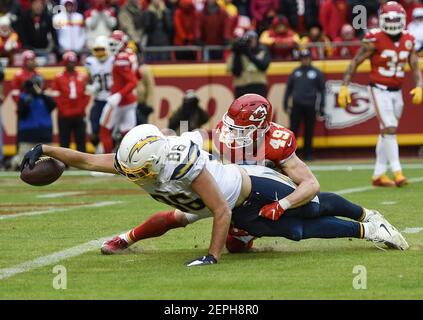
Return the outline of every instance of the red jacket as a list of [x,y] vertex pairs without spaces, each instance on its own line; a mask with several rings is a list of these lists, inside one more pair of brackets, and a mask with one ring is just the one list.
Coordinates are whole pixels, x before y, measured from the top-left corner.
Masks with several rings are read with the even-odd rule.
[[211,15],[208,10],[207,5],[205,5],[199,16],[199,24],[200,32],[199,32],[201,39],[205,45],[220,45],[224,44],[224,41],[231,38],[230,31],[230,26],[228,23],[228,17],[226,11],[218,7],[217,12]]
[[121,51],[116,55],[113,66],[112,72],[113,84],[111,88],[111,94],[120,93],[121,97],[122,97],[119,106],[125,106],[136,102],[137,98],[135,94],[135,90],[137,85],[137,80],[136,71],[132,69],[131,55],[125,51]]
[[22,90],[24,83],[31,78],[36,75],[39,75],[37,71],[35,70],[31,71],[25,68],[22,68],[16,72],[15,76],[12,82],[12,90],[17,90],[17,92],[13,94],[13,98],[17,104],[19,97],[19,96]]
[[179,5],[174,14],[174,27],[175,31],[174,38],[174,45],[192,45],[199,37],[199,28],[198,26],[199,22],[199,18],[194,6],[192,0],[180,0]]
[[340,33],[342,27],[347,21],[347,5],[345,0],[325,0],[320,9],[320,22],[322,26],[323,33],[328,36],[332,40],[336,38]]
[[267,13],[271,10],[277,12],[277,11],[279,7],[279,1],[277,0],[251,0],[250,5],[250,9],[252,20],[257,24],[258,24],[266,17]]
[[87,81],[87,75],[77,71],[70,73],[67,71],[63,71],[56,75],[56,76],[52,83],[52,89],[60,92],[59,96],[55,98],[58,107],[59,117],[65,118],[76,117],[85,117],[85,110],[89,102],[89,96],[85,94],[85,88]]
[[[340,57],[343,58],[351,58],[355,56],[360,47],[360,45],[356,45],[352,46],[334,46],[334,56],[338,58]],[[338,37],[334,39],[333,43],[336,44],[341,43],[346,41],[342,38],[342,37]],[[359,41],[359,39],[358,38],[354,38],[348,41],[350,42],[355,41]]]

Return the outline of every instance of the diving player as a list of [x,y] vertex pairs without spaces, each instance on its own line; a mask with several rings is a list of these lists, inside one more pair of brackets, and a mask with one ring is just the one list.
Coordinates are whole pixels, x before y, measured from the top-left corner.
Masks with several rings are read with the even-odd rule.
[[[113,173],[119,173],[138,185],[158,201],[168,204],[177,209],[173,213],[181,221],[185,220],[185,224],[213,216],[213,229],[208,254],[190,262],[188,266],[204,265],[217,263],[226,239],[232,217],[236,226],[241,227],[254,236],[281,236],[294,240],[313,238],[364,238],[403,250],[407,249],[408,245],[402,235],[385,220],[371,219],[363,223],[343,220],[333,217],[301,218],[302,215],[318,216],[319,203],[317,198],[302,206],[290,209],[294,215],[284,215],[275,222],[257,215],[263,206],[274,201],[274,197],[285,196],[294,190],[295,186],[291,181],[275,171],[262,166],[239,166],[235,164],[223,165],[220,161],[212,160],[209,154],[200,148],[200,141],[195,135],[182,137],[164,137],[156,126],[150,125],[141,125],[130,130],[123,140],[116,154],[92,155],[68,149],[39,144],[27,153],[22,163],[21,168],[27,165],[31,168],[42,155],[53,157],[70,166],[85,170]],[[117,237],[129,245],[130,233]]]

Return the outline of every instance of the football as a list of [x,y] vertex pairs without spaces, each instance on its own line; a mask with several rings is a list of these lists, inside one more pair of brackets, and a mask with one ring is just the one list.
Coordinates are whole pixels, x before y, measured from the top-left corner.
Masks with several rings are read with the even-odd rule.
[[21,180],[28,184],[35,186],[43,186],[48,185],[52,183],[58,179],[62,174],[66,166],[61,162],[53,158],[49,157],[41,157],[35,164],[34,168],[30,170],[29,166],[25,166],[21,172],[20,176]]

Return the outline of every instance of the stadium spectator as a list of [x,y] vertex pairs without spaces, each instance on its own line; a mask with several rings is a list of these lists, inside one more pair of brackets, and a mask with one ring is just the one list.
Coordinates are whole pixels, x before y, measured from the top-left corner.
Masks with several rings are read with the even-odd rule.
[[141,45],[141,40],[142,40],[144,28],[143,23],[143,10],[138,0],[128,0],[124,6],[120,10],[118,16],[119,25],[120,29],[126,33],[129,37],[139,45]]
[[[359,39],[355,35],[355,31],[353,27],[349,24],[345,24],[341,30],[341,36],[335,38],[333,42],[334,44],[334,57],[349,59],[355,56],[360,47]],[[356,42],[359,44],[352,44],[351,42]],[[351,43],[343,45],[344,42]]]
[[85,115],[85,111],[89,101],[89,97],[85,92],[87,81],[87,76],[83,73],[76,70],[75,67],[78,62],[76,53],[69,51],[63,54],[62,62],[65,66],[65,70],[56,75],[52,83],[51,89],[56,93],[54,95],[58,105],[58,116],[59,138],[61,147],[69,147],[71,139],[71,135],[73,134],[78,151],[85,152],[86,130]]
[[4,65],[0,64],[0,170],[3,170],[4,166],[3,146],[3,131],[2,124],[1,107],[3,103],[4,97],[4,89],[3,85],[4,77],[4,71],[3,66]]
[[[145,13],[144,22],[145,31],[147,35],[147,46],[169,46],[172,44],[171,37],[173,30],[173,19],[170,11],[165,5],[163,0],[152,0]],[[170,58],[169,52],[155,52],[148,55],[149,59],[158,61],[169,60]]]
[[24,83],[28,80],[32,78],[36,75],[38,75],[38,72],[36,70],[37,65],[36,60],[36,56],[33,50],[25,50],[22,54],[21,58],[23,63],[22,68],[17,71],[12,82],[12,95],[16,103],[18,102],[18,99],[23,88]]
[[[174,45],[179,46],[188,45],[192,45],[196,44],[199,38],[199,17],[196,11],[192,0],[180,0],[178,7],[175,11],[174,20]],[[175,53],[176,59],[181,60],[196,60],[196,51],[181,51]]]
[[259,34],[261,34],[261,31],[267,29],[268,25],[266,25],[266,20],[268,20],[268,17],[271,17],[270,22],[275,15],[278,10],[279,4],[279,0],[250,0],[250,12],[253,23],[256,27]]
[[[312,160],[312,141],[317,111],[322,116],[324,115],[325,95],[325,81],[322,72],[318,69],[311,65],[311,53],[308,49],[300,51],[299,56],[302,64],[292,72],[288,79],[283,104],[285,112],[290,113],[290,129],[296,137],[300,127],[300,123],[304,121],[304,140],[303,155],[305,160]],[[288,102],[291,95],[293,104],[292,109],[289,108]]]
[[[226,45],[231,37],[230,32],[230,27],[228,24],[228,16],[225,10],[219,7],[216,0],[207,0],[203,10],[200,13],[200,39],[202,44],[207,45]],[[210,60],[219,60],[223,58],[223,54],[222,50],[209,50],[210,57],[209,55]]]
[[10,19],[8,15],[0,16],[0,57],[8,58],[8,64],[13,66],[14,62],[14,56],[17,51],[21,46],[18,35],[12,28]]
[[233,0],[217,0],[218,5],[223,9],[226,11],[228,17],[227,20],[229,30],[229,34],[232,36],[237,25],[239,16],[237,7],[233,4]]
[[199,99],[197,95],[194,90],[187,90],[184,95],[182,104],[172,115],[169,120],[169,129],[173,130],[179,135],[184,132],[188,131],[192,131],[200,128],[206,123],[207,123],[210,117],[208,113],[201,108],[199,104]]
[[86,87],[88,92],[94,97],[94,102],[90,111],[91,134],[90,139],[91,143],[96,147],[98,146],[99,142],[100,118],[109,96],[112,83],[112,70],[114,57],[109,50],[109,38],[102,36],[98,36],[94,43],[91,56],[87,57],[85,64],[89,77],[90,84]]
[[279,0],[279,9],[277,13],[283,15],[288,19],[290,27],[294,30],[299,33],[305,33],[311,26],[319,23],[319,0]]
[[0,16],[6,15],[10,18],[11,24],[12,29],[16,31],[21,39],[22,35],[23,31],[21,22],[22,22],[23,11],[21,6],[17,0],[1,0],[0,3]]
[[347,21],[347,5],[345,0],[324,0],[320,8],[320,25],[321,23],[323,33],[329,37],[332,40],[339,36],[342,27]]
[[423,5],[421,1],[417,0],[399,0],[401,1],[396,1],[399,2],[403,6],[406,12],[407,18],[407,24],[411,22],[413,19],[413,13],[414,9],[423,7]]
[[139,57],[139,61],[140,65],[138,71],[142,80],[138,80],[137,89],[137,99],[138,103],[137,108],[137,124],[143,124],[148,123],[148,117],[153,111],[154,102],[154,98],[155,80],[151,69],[148,65],[144,63],[144,56],[143,52],[140,52]]
[[40,75],[36,75],[30,79],[26,80],[23,87],[23,91],[19,95],[17,112],[18,114],[18,132],[17,136],[18,142],[18,152],[11,162],[11,166],[13,170],[18,169],[24,155],[37,143],[51,143],[53,138],[51,112],[56,106],[56,105],[53,99],[45,95],[43,89],[44,83],[43,79]]
[[96,38],[101,35],[105,36],[109,36],[117,24],[116,14],[113,8],[108,6],[105,0],[92,0],[92,7],[84,12],[85,19],[86,31],[87,47],[91,48]]
[[239,15],[242,16],[244,16],[251,17],[250,12],[250,0],[233,0],[232,3],[237,7]]
[[255,93],[265,97],[267,96],[267,79],[266,72],[270,63],[270,55],[266,47],[258,43],[258,34],[254,31],[250,30],[245,33],[243,37],[235,41],[232,48],[232,52],[229,56],[227,62],[227,70],[231,72],[233,76],[233,84],[235,92],[235,97],[237,98],[247,93]]
[[415,47],[418,52],[422,50],[423,48],[423,8],[417,8],[413,10],[413,19],[409,25],[408,26],[408,31],[414,36],[416,41],[416,45]]
[[309,47],[311,54],[312,59],[321,59],[325,57],[333,57],[333,50],[330,39],[322,32],[322,28],[318,25],[315,25],[310,28],[307,36],[301,38],[300,43],[300,49],[303,49]]
[[273,59],[283,59],[292,57],[293,50],[296,46],[299,40],[299,36],[295,32],[290,29],[288,25],[288,21],[286,17],[281,15],[277,15],[279,16],[275,16],[269,29],[263,32],[260,37],[259,42],[264,45],[268,46],[270,49],[271,55]]
[[236,39],[237,38],[241,38],[244,34],[247,31],[252,29],[251,19],[247,16],[244,16],[240,15],[237,20],[237,24],[233,32],[232,37],[232,38]]
[[79,54],[83,49],[85,44],[86,38],[84,19],[83,15],[77,12],[76,11],[76,0],[61,0],[61,4],[65,6],[65,10],[54,15],[53,18],[53,25],[57,32],[59,47],[60,52],[73,51]]
[[[48,11],[43,0],[32,0],[30,6],[30,10],[25,13],[22,22],[22,26],[25,31],[22,36],[23,47],[32,50],[44,50],[46,55],[48,50],[57,48],[58,42],[56,30],[53,28],[52,17]],[[37,55],[41,55],[39,51]]]

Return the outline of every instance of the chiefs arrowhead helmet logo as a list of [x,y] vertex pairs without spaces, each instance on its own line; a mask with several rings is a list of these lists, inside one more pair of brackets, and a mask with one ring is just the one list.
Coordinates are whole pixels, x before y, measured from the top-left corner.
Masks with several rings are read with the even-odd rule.
[[251,121],[258,122],[262,122],[266,119],[267,113],[267,109],[265,105],[262,105],[259,107],[250,115],[249,120]]

